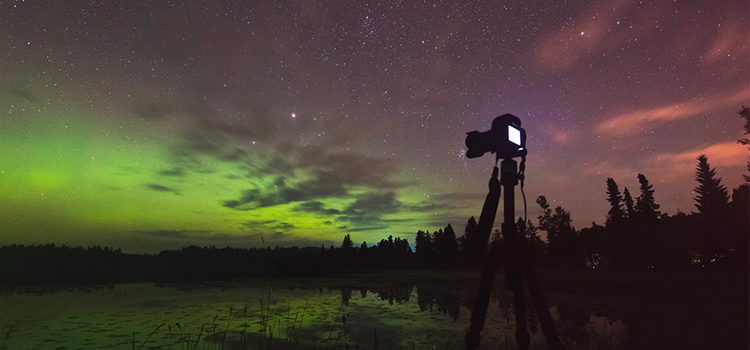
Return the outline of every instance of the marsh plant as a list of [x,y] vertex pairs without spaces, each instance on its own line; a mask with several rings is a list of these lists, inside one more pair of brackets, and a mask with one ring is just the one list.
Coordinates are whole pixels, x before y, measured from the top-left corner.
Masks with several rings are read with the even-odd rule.
[[[348,315],[343,305],[339,307],[332,323],[310,313],[309,299],[302,304],[294,307],[290,301],[284,304],[271,299],[270,293],[259,300],[259,308],[251,311],[246,304],[241,308],[230,307],[227,314],[214,316],[212,321],[201,325],[199,329],[191,331],[189,326],[184,327],[178,322],[160,324],[142,340],[138,339],[136,333],[132,334],[132,349],[144,349],[156,346],[186,350],[201,349],[287,349],[312,348],[360,348],[349,343],[347,337],[346,320]],[[375,329],[373,345],[377,348],[377,333]]]

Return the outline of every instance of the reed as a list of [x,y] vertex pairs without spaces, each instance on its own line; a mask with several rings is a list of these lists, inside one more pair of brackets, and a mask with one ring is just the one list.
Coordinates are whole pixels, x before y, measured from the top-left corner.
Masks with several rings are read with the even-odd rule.
[[[142,349],[155,345],[150,343],[155,335],[165,331],[169,343],[161,345],[171,349],[174,345],[179,349],[191,350],[200,349],[292,349],[299,347],[303,337],[312,337],[315,333],[314,321],[309,334],[302,332],[305,319],[309,318],[309,299],[306,300],[304,306],[296,310],[288,302],[286,313],[280,310],[277,302],[272,301],[270,293],[259,300],[259,310],[256,317],[250,315],[247,304],[240,308],[230,307],[227,318],[224,322],[216,314],[211,322],[202,324],[197,334],[183,331],[183,327],[179,322],[171,323],[162,323],[147,335],[143,341],[138,341],[135,331],[131,343],[131,349]],[[253,333],[251,321],[255,318],[258,329]],[[240,325],[235,324],[239,320],[243,321]]]

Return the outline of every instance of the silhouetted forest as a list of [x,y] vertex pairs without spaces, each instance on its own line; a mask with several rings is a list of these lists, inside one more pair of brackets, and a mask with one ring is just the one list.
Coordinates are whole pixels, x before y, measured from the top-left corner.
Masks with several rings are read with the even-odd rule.
[[[0,276],[10,283],[71,283],[152,279],[180,279],[215,278],[267,274],[330,274],[378,269],[423,269],[474,268],[480,266],[484,245],[479,237],[477,221],[471,216],[465,225],[462,234],[458,235],[450,224],[433,232],[420,230],[416,233],[414,250],[407,239],[390,236],[374,245],[363,242],[356,246],[349,234],[345,235],[340,246],[296,248],[257,248],[245,249],[189,246],[179,250],[169,250],[156,254],[125,254],[118,249],[96,246],[87,248],[60,246],[52,244],[31,246],[15,245],[0,247]],[[750,186],[743,184],[733,191],[731,198],[705,156],[699,156],[696,171],[696,213],[669,215],[659,212],[659,205],[654,202],[654,189],[645,176],[639,173],[640,194],[634,199],[627,187],[621,193],[615,179],[607,178],[605,196],[610,206],[604,226],[596,224],[578,231],[571,225],[571,214],[560,206],[552,209],[544,195],[535,200],[542,210],[537,222],[518,220],[518,228],[525,240],[522,247],[538,266],[563,268],[666,269],[703,268],[746,269],[748,258],[749,206]],[[492,236],[492,244],[503,246],[502,236],[497,229]],[[543,229],[547,234],[547,241],[541,240],[540,233]]]
[[[571,213],[560,206],[552,208],[545,196],[539,196],[535,201],[543,211],[536,223],[519,218],[517,225],[523,239],[520,247],[537,266],[564,268],[616,269],[622,270],[708,268],[746,271],[750,244],[750,161],[744,183],[729,193],[706,156],[697,157],[694,194],[697,212],[669,214],[660,212],[660,205],[655,202],[655,189],[644,174],[638,174],[639,188],[632,193],[626,186],[621,192],[614,178],[608,178],[602,186],[602,203],[608,203],[609,209],[603,226],[595,223],[578,231],[572,225]],[[242,248],[191,247],[165,251],[158,254],[125,254],[119,249],[96,246],[87,248],[60,246],[52,244],[31,246],[15,245],[0,247],[0,281],[19,283],[26,281],[72,283],[113,280],[212,278],[242,275],[273,274],[327,274],[380,269],[426,269],[471,268],[480,266],[487,245],[479,235],[477,221],[471,216],[458,235],[451,224],[432,232],[419,230],[414,237],[414,251],[407,238],[390,236],[373,245],[366,242],[356,245],[349,234],[345,235],[340,247]],[[750,110],[744,106],[739,114],[745,121],[745,136],[750,135]],[[496,229],[489,243],[503,249],[502,235]],[[546,232],[546,242],[540,237],[540,231]],[[750,145],[747,137],[737,142]]]

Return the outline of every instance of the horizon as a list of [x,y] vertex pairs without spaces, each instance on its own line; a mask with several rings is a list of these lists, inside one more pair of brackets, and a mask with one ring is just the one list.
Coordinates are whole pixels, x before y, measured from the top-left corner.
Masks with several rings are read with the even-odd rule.
[[[519,117],[529,137],[525,187],[530,221],[542,212],[534,202],[539,194],[570,212],[576,230],[605,222],[608,207],[605,180],[610,177],[637,197],[639,172],[647,176],[663,214],[694,213],[697,156],[704,153],[731,195],[747,172],[748,149],[735,141],[743,137],[739,108],[750,105],[750,60],[747,1],[643,4],[630,0],[590,4],[553,4],[551,9],[537,4],[402,4],[389,7],[350,3],[333,5],[281,3],[235,5],[223,2],[140,6],[126,3],[89,6],[17,2],[0,5],[0,47],[4,47],[3,75],[0,79],[0,105],[6,106],[0,125],[0,244],[44,244],[115,247],[129,253],[151,253],[194,245],[241,248],[339,245],[344,235],[373,244],[390,235],[408,239],[413,247],[417,230],[433,231],[451,224],[459,236],[470,216],[479,217],[493,164],[491,155],[467,160],[464,141],[467,131],[486,131],[495,117],[509,112]],[[523,216],[523,203],[517,187],[515,217]],[[503,217],[500,205],[495,228]]]

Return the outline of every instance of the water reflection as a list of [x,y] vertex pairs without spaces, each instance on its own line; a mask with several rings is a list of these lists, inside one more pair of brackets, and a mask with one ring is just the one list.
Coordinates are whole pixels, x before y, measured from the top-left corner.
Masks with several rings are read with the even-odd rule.
[[[101,347],[156,348],[204,346],[223,348],[337,348],[356,347],[389,349],[434,347],[445,348],[463,348],[463,336],[468,326],[473,295],[473,281],[377,281],[342,279],[323,280],[251,280],[215,283],[149,284],[124,284],[95,289],[39,291],[8,291],[0,293],[0,334],[7,335],[0,343],[0,348],[61,348]],[[626,326],[618,319],[608,318],[560,301],[550,309],[565,343],[572,348],[606,349],[623,347],[627,338]],[[482,343],[485,348],[515,348],[512,297],[500,290],[492,296]],[[545,348],[545,341],[534,312],[528,313],[533,348]]]

